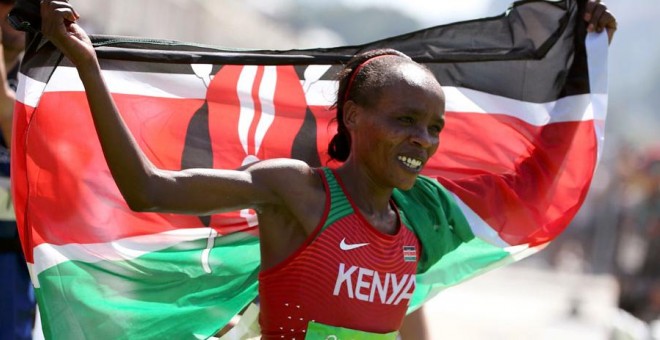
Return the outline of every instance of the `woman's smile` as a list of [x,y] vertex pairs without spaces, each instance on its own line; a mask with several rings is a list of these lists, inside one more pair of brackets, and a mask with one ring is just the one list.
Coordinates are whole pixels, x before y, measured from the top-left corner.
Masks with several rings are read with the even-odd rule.
[[420,171],[422,167],[423,162],[421,160],[414,158],[401,155],[397,157],[399,161],[403,164],[408,168],[415,171]]

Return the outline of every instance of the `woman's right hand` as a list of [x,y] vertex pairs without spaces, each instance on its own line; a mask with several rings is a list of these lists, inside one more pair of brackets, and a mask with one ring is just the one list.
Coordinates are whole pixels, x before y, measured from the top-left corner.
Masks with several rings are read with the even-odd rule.
[[617,29],[617,21],[613,14],[608,9],[606,5],[600,0],[588,0],[585,9],[584,19],[588,24],[587,30],[590,32],[601,32],[605,29],[607,30],[608,40],[611,43],[614,33]]
[[40,7],[42,22],[41,30],[44,36],[52,42],[69,59],[78,67],[84,66],[89,62],[97,63],[96,56],[92,43],[85,31],[76,23],[79,17],[78,13],[73,8],[66,0],[59,1],[53,0],[41,0]]

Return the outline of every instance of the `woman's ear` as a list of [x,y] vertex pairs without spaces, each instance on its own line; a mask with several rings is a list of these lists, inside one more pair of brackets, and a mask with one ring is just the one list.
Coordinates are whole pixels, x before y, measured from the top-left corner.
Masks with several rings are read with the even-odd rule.
[[349,100],[344,103],[343,110],[343,120],[344,124],[349,131],[354,129],[359,115],[362,109],[358,104],[351,100]]

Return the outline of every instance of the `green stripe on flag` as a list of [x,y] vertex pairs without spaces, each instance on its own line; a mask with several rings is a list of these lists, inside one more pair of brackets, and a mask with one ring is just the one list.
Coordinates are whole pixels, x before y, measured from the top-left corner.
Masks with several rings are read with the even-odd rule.
[[410,311],[414,310],[446,288],[458,284],[488,271],[505,265],[514,262],[514,258],[510,253],[503,249],[485,242],[478,238],[475,238],[458,246],[455,250],[443,256],[440,260],[429,267],[425,272],[417,274],[416,288],[410,303]]
[[412,189],[405,191],[395,190],[393,196],[399,208],[402,221],[415,232],[422,246],[417,275],[417,286],[411,302],[409,311],[413,310],[442,290],[448,287],[492,269],[514,261],[513,257],[506,249],[487,243],[474,235],[463,213],[450,193],[435,180],[426,177],[420,176]]
[[185,242],[129,260],[96,262],[68,261],[41,272],[38,276],[40,287],[37,292],[45,336],[50,339],[152,339],[156,338],[179,339],[191,338],[191,334],[197,334],[200,339],[213,335],[237,313],[257,296],[257,279],[260,260],[258,238],[247,234],[235,234],[216,238],[214,247],[208,257],[211,273],[205,272],[201,262],[207,239]]

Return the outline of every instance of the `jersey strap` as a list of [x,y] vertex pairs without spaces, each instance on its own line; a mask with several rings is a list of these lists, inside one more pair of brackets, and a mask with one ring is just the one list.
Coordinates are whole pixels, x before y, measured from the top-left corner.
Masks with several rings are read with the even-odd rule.
[[324,166],[321,170],[327,186],[326,189],[330,195],[330,207],[328,215],[324,224],[322,230],[331,225],[338,220],[350,214],[354,213],[352,206],[343,191],[332,170]]

